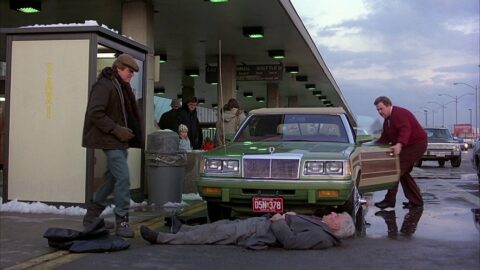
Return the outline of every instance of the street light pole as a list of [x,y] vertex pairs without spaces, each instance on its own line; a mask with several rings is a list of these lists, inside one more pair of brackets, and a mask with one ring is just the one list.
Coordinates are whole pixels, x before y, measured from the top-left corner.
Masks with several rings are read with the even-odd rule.
[[446,103],[442,103],[442,104],[437,102],[431,101],[430,102],[426,102],[429,103],[436,104],[440,106],[442,109],[442,126],[441,126],[442,128],[445,127],[444,116],[445,109],[447,104],[452,103],[450,102],[455,102],[453,101]]
[[[430,110],[432,113],[432,127],[435,127],[435,110],[425,106],[421,108],[424,109]],[[426,110],[424,111],[427,112]],[[428,127],[427,125],[426,127]]]
[[[471,88],[475,91],[475,125],[476,125],[475,130],[475,134],[476,136],[479,131],[480,126],[479,121],[479,102],[478,91],[478,87],[477,85],[473,86],[469,84],[461,82],[455,82],[452,84],[457,85],[463,85],[467,86]],[[479,66],[480,68],[480,65]]]
[[425,116],[425,128],[429,127],[428,126],[428,110],[424,110]]
[[472,109],[471,108],[467,110],[469,110],[470,119],[470,123],[469,121],[471,127],[472,125]]
[[473,95],[473,93],[467,93],[460,96],[452,96],[448,94],[440,93],[442,94],[438,94],[438,96],[447,96],[453,99],[454,99],[455,105],[455,123],[457,126],[458,122],[458,99],[459,99],[467,95]]

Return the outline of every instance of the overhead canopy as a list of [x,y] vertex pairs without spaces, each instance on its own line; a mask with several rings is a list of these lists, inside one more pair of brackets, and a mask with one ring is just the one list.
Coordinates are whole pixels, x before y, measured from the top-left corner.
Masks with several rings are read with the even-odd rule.
[[[232,56],[237,66],[266,65],[280,64],[284,67],[291,66],[298,67],[299,73],[295,75],[283,71],[282,80],[272,81],[237,81],[237,98],[244,109],[248,110],[264,107],[266,103],[257,102],[257,98],[266,98],[266,86],[268,82],[278,83],[280,105],[286,106],[289,96],[297,97],[297,107],[314,107],[325,106],[318,96],[331,102],[333,106],[343,107],[353,122],[356,122],[352,112],[316,47],[289,0],[231,0],[225,3],[217,4],[202,0],[153,0],[154,16],[154,51],[156,55],[167,55],[167,62],[161,64],[160,81],[155,87],[165,89],[164,97],[175,98],[182,90],[182,79],[185,75],[185,70],[194,68],[199,70],[199,77],[195,79],[195,96],[205,100],[205,107],[220,103],[217,99],[217,86],[205,82],[206,66],[217,66],[218,55]],[[91,0],[79,1],[57,0],[42,1],[42,9],[40,13],[27,15],[9,9],[8,0],[0,0],[0,27],[15,27],[34,24],[69,23],[80,23],[86,20],[95,20],[121,32],[122,2],[114,0]],[[264,37],[260,39],[250,39],[243,35],[243,27],[262,26]],[[285,58],[281,60],[276,60],[269,56],[269,50],[283,50]],[[2,53],[1,58],[5,62],[4,50],[5,45],[2,39],[1,46]],[[317,96],[305,86],[314,85]],[[244,96],[245,91],[253,93],[253,97],[248,98]],[[299,82],[298,77],[307,80]]]

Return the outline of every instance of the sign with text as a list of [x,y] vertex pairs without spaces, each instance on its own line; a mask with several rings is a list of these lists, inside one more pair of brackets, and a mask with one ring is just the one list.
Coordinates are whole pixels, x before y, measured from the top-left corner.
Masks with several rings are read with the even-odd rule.
[[454,136],[463,136],[472,134],[472,125],[470,124],[454,124]]
[[[236,67],[236,73],[237,81],[272,81],[281,80],[283,77],[283,64],[267,64],[265,65],[242,65]],[[206,69],[206,83],[218,82],[218,70],[216,66],[208,66]]]

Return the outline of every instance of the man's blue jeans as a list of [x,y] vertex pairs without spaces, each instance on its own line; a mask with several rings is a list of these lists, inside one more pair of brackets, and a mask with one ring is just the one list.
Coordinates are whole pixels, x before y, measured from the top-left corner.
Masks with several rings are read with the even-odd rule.
[[116,215],[123,216],[127,215],[130,203],[130,190],[129,171],[127,161],[128,153],[126,149],[120,149],[116,150],[103,150],[107,158],[107,170],[104,175],[104,181],[103,183],[96,192],[94,198],[94,203],[107,207],[107,198],[113,191],[114,195],[114,201],[115,207],[114,211]]

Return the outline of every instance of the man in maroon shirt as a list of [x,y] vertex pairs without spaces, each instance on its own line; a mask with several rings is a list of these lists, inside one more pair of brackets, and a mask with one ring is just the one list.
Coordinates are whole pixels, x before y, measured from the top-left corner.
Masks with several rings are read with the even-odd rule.
[[[396,106],[392,106],[392,101],[387,97],[381,96],[375,99],[374,104],[379,114],[385,119],[383,125],[383,131],[381,136],[376,142],[386,144],[390,144],[394,154],[399,156],[400,164],[400,182],[404,191],[405,196],[409,201],[404,203],[404,208],[423,207],[423,201],[420,190],[415,181],[410,174],[416,161],[420,159],[426,150],[427,146],[427,135],[412,113],[406,109]],[[389,189],[384,199],[380,202],[375,203],[376,206],[382,209],[395,206],[398,183],[396,187]]]

